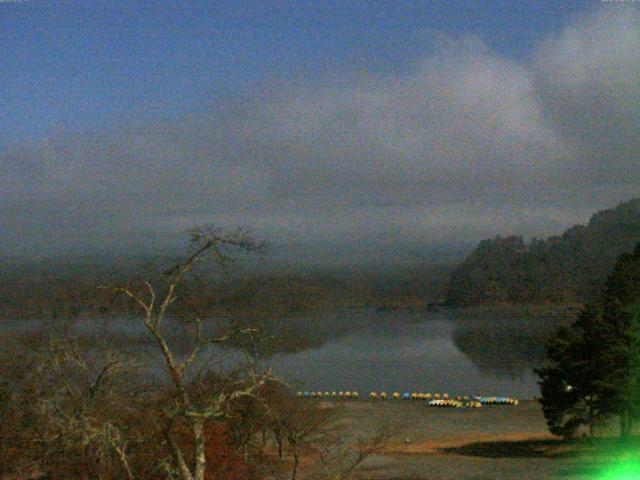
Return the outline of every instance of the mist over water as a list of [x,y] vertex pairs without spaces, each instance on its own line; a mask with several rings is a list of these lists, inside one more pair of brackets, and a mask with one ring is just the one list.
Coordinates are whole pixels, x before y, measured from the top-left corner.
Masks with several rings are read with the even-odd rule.
[[[312,315],[300,318],[256,321],[256,325],[269,336],[270,342],[259,341],[248,349],[260,352],[259,364],[285,379],[294,389],[324,391],[391,391],[445,392],[452,394],[508,395],[529,398],[538,394],[537,379],[532,370],[544,359],[544,339],[558,321],[556,316],[518,316],[501,313],[463,310],[430,311],[358,309]],[[26,334],[30,335],[60,333],[76,338],[82,337],[99,343],[111,339],[113,345],[136,351],[152,369],[160,370],[162,360],[139,319],[93,319],[75,323],[64,330],[52,323],[36,321],[3,322],[0,327],[3,336]],[[243,353],[231,346],[209,346],[196,369],[226,369],[235,367],[244,360]],[[194,326],[169,320],[165,326],[171,344],[179,356],[188,353],[189,342],[184,340]],[[220,322],[210,322],[210,334],[215,331],[214,324],[221,328]]]
[[297,388],[309,390],[356,390],[360,392],[379,391],[401,391],[444,392],[455,394],[509,395],[531,398],[538,393],[537,379],[532,370],[543,360],[545,336],[558,321],[553,318],[511,318],[510,322],[496,314],[475,315],[469,320],[467,312],[451,311],[446,312],[388,311],[365,310],[361,311],[346,311],[332,316],[301,320],[301,329],[315,328],[317,337],[324,337],[322,343],[293,353],[275,355],[267,363],[278,374],[282,375]]

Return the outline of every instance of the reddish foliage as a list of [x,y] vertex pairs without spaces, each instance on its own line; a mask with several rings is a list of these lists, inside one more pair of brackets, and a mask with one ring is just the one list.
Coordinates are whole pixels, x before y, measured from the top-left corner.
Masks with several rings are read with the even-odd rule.
[[205,430],[205,434],[207,439],[206,450],[206,456],[208,464],[206,475],[206,480],[238,480],[251,478],[251,469],[244,461],[237,452],[229,438],[226,432],[226,426],[221,423],[210,423]]
[[[249,480],[253,477],[251,468],[238,453],[236,447],[227,433],[227,426],[221,422],[210,422],[205,425],[204,433],[206,440],[205,454],[207,461],[207,469],[205,473],[206,480]],[[188,459],[193,458],[193,438],[185,424],[175,429],[174,434],[178,443]]]

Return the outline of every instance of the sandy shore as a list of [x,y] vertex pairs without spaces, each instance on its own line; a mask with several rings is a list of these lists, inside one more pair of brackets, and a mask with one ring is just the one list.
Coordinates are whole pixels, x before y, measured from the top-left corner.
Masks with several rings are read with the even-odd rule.
[[366,437],[372,435],[380,425],[388,425],[399,429],[381,453],[369,458],[361,468],[361,478],[380,480],[403,479],[453,479],[468,480],[519,479],[571,479],[584,478],[572,474],[577,461],[566,446],[549,434],[539,404],[533,400],[523,401],[517,406],[489,406],[479,409],[451,409],[429,408],[421,401],[388,401],[371,401],[343,402],[343,418],[350,430]]

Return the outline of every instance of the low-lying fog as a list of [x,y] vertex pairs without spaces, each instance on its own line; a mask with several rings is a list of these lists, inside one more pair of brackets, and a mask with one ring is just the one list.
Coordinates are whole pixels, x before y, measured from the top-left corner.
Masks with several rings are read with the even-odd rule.
[[[262,366],[272,368],[275,374],[284,376],[294,389],[314,390],[400,391],[446,392],[456,394],[512,395],[522,397],[532,397],[538,393],[537,381],[532,369],[543,360],[545,337],[559,320],[558,315],[526,315],[484,310],[445,310],[440,312],[396,310],[357,309],[288,319],[251,321],[262,330],[249,345],[251,353],[258,352]],[[77,320],[64,334],[91,340],[97,347],[110,338],[117,344],[136,351],[153,363],[160,360],[139,318]],[[245,358],[242,349],[216,346],[209,348],[200,366],[206,368],[228,368]],[[33,321],[5,322],[1,326],[4,337],[60,331],[61,323]],[[176,351],[186,352],[189,344],[184,337],[193,333],[194,326],[171,321],[165,325]],[[221,323],[210,320],[207,329],[213,334]]]

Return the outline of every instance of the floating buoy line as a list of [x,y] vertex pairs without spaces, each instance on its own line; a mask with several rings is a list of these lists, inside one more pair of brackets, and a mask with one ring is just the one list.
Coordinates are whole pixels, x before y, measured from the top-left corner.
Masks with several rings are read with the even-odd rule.
[[[433,407],[468,408],[480,408],[485,405],[519,405],[519,400],[512,397],[498,397],[476,396],[454,396],[450,397],[448,393],[442,393],[402,392],[393,392],[390,394],[384,391],[380,392],[371,391],[368,398],[372,400],[417,400],[426,401],[428,406]],[[308,399],[333,399],[356,400],[360,398],[359,391],[297,391],[297,397]]]

